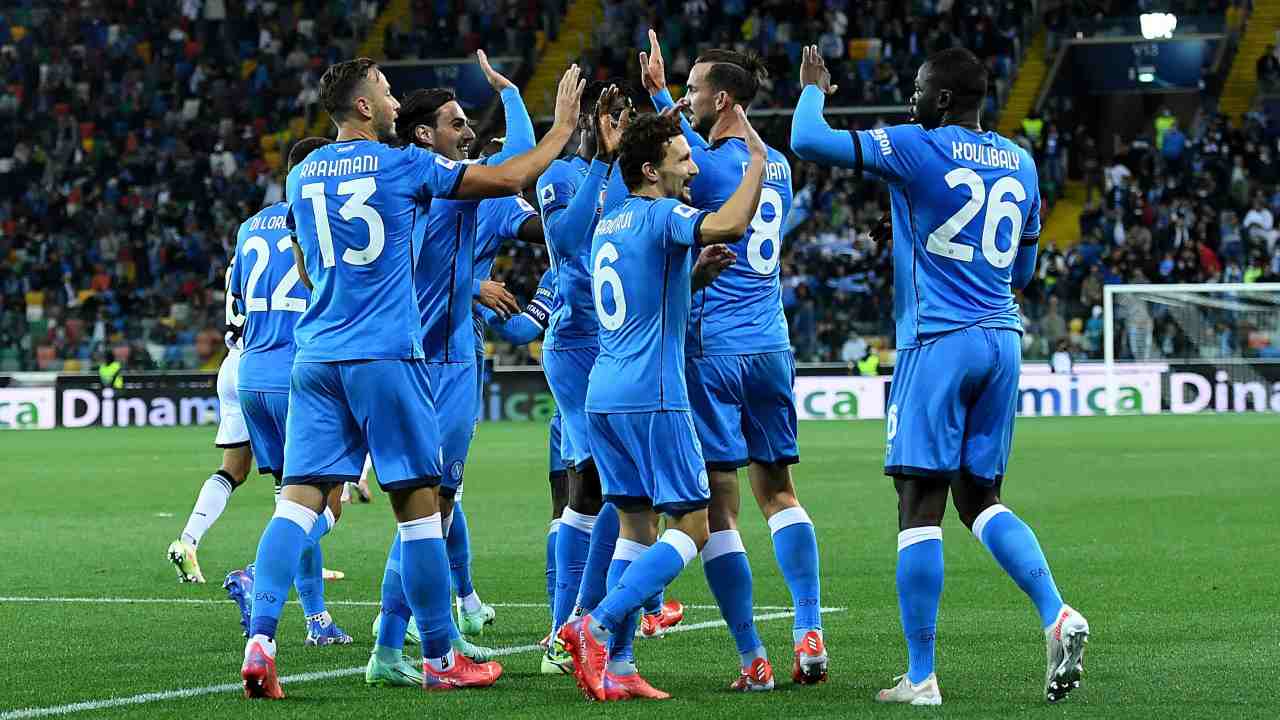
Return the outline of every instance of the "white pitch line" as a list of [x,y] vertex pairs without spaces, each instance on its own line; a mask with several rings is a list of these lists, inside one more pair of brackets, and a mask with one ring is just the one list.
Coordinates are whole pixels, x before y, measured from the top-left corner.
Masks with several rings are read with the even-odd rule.
[[[223,684],[158,692],[144,693],[126,697],[82,702],[57,706],[16,709],[0,713],[0,720],[19,720],[31,718],[68,715],[74,713],[202,696],[243,690],[242,684],[236,683]],[[347,677],[362,674],[365,669],[364,665],[335,670],[304,673],[279,678],[282,684],[296,684]],[[668,630],[667,633],[688,632],[726,626],[722,619],[688,624],[682,624]],[[504,656],[543,651],[541,646],[535,644],[500,648],[495,651],[495,656]],[[795,613],[789,610],[762,614],[754,616],[756,623],[792,617]],[[847,607],[821,608],[822,613],[844,612]],[[12,601],[12,598],[0,598],[0,601]]]
[[[228,599],[194,598],[135,598],[113,597],[52,597],[0,596],[0,603],[99,604],[164,604],[187,605],[225,605],[234,602]],[[380,601],[338,600],[326,600],[327,606],[379,607]],[[546,602],[520,602],[502,603],[489,604],[496,608],[530,609],[547,607]],[[758,611],[776,611],[791,610],[790,606],[765,605],[753,607]],[[705,610],[718,610],[718,606],[709,604],[690,604],[684,606],[688,609]],[[841,608],[829,608],[823,607],[822,612],[834,611]],[[289,600],[289,604],[297,604],[297,600]]]

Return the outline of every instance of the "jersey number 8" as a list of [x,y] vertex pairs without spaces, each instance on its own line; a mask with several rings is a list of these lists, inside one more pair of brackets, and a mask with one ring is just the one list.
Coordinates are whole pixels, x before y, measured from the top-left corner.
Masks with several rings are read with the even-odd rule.
[[[615,269],[605,264],[616,262],[619,257],[618,249],[611,243],[607,242],[600,246],[593,264],[593,293],[596,311],[601,326],[607,330],[614,331],[622,326],[626,316],[627,308],[621,278]],[[603,292],[606,285],[610,287],[616,309],[611,313],[606,311],[603,301]]]
[[[970,191],[970,199],[945,222],[928,236],[926,246],[929,252],[963,262],[972,262],[974,251],[972,246],[951,241],[979,214],[986,203],[986,211],[981,240],[983,255],[992,266],[1002,269],[1011,265],[1016,255],[1024,220],[1022,212],[1016,203],[1026,200],[1027,194],[1023,184],[1012,176],[1001,177],[992,186],[988,201],[987,190],[980,176],[971,168],[957,168],[950,171],[944,178],[950,188],[954,189],[964,184]],[[1000,225],[1006,219],[1012,223],[1009,247],[1005,250],[998,249],[996,236]],[[1006,200],[1008,195],[1013,195],[1014,203]]]
[[[783,204],[780,193],[773,188],[765,187],[761,191],[759,205],[750,225],[750,238],[747,244],[747,260],[753,270],[762,275],[771,275],[776,271],[780,258],[781,231],[783,218],[782,213]],[[764,257],[764,246],[767,241],[772,241],[771,257]],[[770,207],[772,217],[765,219],[765,207]]]
[[[347,248],[342,255],[343,261],[351,265],[361,266],[370,264],[380,256],[385,244],[385,234],[383,220],[375,209],[365,204],[376,190],[375,177],[363,177],[340,182],[337,187],[337,195],[351,195],[339,210],[339,215],[346,221],[358,217],[367,224],[369,235],[369,244],[363,249]],[[323,183],[311,183],[301,187],[301,196],[312,200],[316,227],[323,266],[327,268],[334,267],[336,262],[333,241],[328,218],[327,200]]]

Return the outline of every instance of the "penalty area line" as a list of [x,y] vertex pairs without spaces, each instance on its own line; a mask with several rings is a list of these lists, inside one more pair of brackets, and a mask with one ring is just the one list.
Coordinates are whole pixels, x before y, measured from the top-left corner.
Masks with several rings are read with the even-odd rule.
[[[0,713],[0,720],[22,720],[28,718],[62,716],[82,712],[190,698],[207,695],[241,691],[243,686],[239,683],[226,683],[199,687],[145,693],[124,697],[117,697],[55,706],[15,709]],[[334,670],[303,673],[281,677],[281,684],[292,685],[355,676],[364,673],[364,665]],[[666,634],[696,631],[726,626],[725,620],[713,620],[689,624],[681,624],[669,629]],[[494,656],[507,656],[544,651],[538,644],[498,648]],[[795,612],[789,610],[760,614],[753,617],[757,623],[793,617]],[[844,612],[847,607],[821,608],[823,614]],[[0,601],[13,600],[1,597]]]

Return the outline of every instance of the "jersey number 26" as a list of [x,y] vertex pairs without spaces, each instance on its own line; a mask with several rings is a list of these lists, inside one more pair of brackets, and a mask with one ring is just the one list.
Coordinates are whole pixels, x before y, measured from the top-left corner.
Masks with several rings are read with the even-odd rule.
[[[1026,200],[1027,194],[1023,184],[1012,176],[1004,176],[995,181],[989,194],[981,177],[971,168],[956,168],[947,173],[944,179],[951,190],[963,185],[969,189],[970,199],[946,221],[928,236],[926,246],[929,252],[963,262],[973,262],[974,247],[952,241],[986,206],[981,242],[983,255],[992,266],[1002,269],[1011,265],[1016,255],[1024,223],[1022,211],[1016,203]],[[1012,225],[1008,249],[1002,250],[997,246],[997,234],[1000,224],[1007,219]],[[1014,201],[1010,202],[1005,199],[1011,195]]]

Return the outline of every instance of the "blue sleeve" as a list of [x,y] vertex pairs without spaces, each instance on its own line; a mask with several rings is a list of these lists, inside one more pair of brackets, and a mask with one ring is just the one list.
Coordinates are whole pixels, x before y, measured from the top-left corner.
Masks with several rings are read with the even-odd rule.
[[[543,207],[543,220],[548,242],[553,243],[556,251],[565,256],[577,256],[582,245],[591,241],[587,231],[595,217],[601,193],[609,166],[594,160],[586,177],[576,189],[571,200],[560,210],[555,210],[559,198],[552,197],[553,210],[549,213],[546,202]],[[544,198],[544,193],[540,189],[540,199]],[[548,184],[547,189],[554,187]]]
[[541,335],[546,328],[551,312],[550,306],[552,297],[550,289],[541,284],[537,289],[534,299],[530,301],[523,312],[504,320],[496,313],[487,307],[481,306],[479,311],[487,326],[493,329],[504,341],[517,345],[527,344]]
[[495,165],[532,149],[536,145],[535,131],[527,109],[517,88],[511,87],[503,90],[501,94],[506,126],[506,140],[501,151],[490,157],[486,164]]
[[410,166],[409,179],[421,200],[432,198],[453,198],[460,185],[466,168],[464,164],[415,146],[393,151],[407,153],[407,161]]
[[656,213],[665,214],[664,237],[668,242],[663,243],[670,251],[685,250],[690,247],[698,244],[701,224],[708,213],[689,206],[674,200],[670,200],[654,208]]
[[857,169],[861,163],[858,148],[849,132],[835,130],[829,126],[822,114],[826,96],[816,85],[808,85],[804,89],[794,113],[791,135],[792,150],[802,159],[824,164]]
[[576,187],[570,174],[572,170],[568,169],[567,163],[556,161],[541,175],[536,185],[537,198],[544,221],[554,212],[565,208],[573,197]]
[[1028,242],[1039,238],[1041,233],[1041,199],[1038,184],[1038,176],[1034,169],[1030,175],[1033,180],[1031,186],[1027,188],[1031,201],[1024,224],[1021,239]]
[[478,278],[473,280],[472,285],[472,299],[479,299],[482,285],[484,281]]
[[[690,145],[695,151],[700,148],[706,148],[710,143],[693,129],[686,117],[680,114],[680,122],[683,133]],[[676,103],[667,88],[663,88],[659,93],[651,98],[656,109],[659,113]]]
[[498,236],[513,239],[518,237],[520,228],[527,219],[538,214],[530,203],[518,196],[512,196],[509,203],[504,200],[503,211]]
[[910,180],[920,166],[925,145],[925,132],[920,125],[897,125],[865,131],[857,131],[853,133],[859,164],[857,168],[892,183],[902,183]]
[[608,213],[619,205],[630,195],[622,176],[619,163],[616,162],[612,164],[608,179],[608,192],[606,192],[602,213]]
[[1018,250],[1011,271],[1011,287],[1019,290],[1025,288],[1032,278],[1036,269],[1038,254],[1038,241],[1031,244],[1021,244]]

